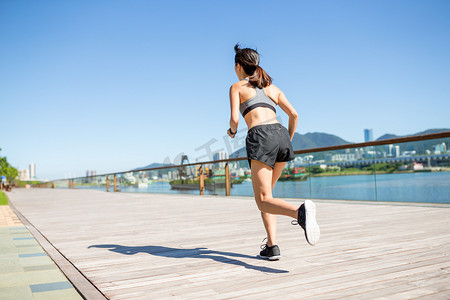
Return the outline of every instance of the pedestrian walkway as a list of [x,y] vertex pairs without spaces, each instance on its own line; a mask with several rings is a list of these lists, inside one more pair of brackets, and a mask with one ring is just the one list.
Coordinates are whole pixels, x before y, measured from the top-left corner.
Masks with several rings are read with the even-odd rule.
[[[278,242],[283,258],[277,262],[258,259],[260,242],[266,235],[254,200],[249,197],[228,197],[170,194],[110,193],[92,190],[72,189],[15,189],[8,195],[17,213],[34,235],[36,229],[92,285],[102,293],[103,297],[88,296],[68,272],[64,271],[75,286],[88,299],[168,299],[257,299],[261,298],[292,299],[450,299],[450,224],[448,220],[450,204],[394,203],[351,201],[316,201],[321,234],[320,242],[313,247],[307,244],[300,226],[291,226],[291,219],[280,216],[278,220]],[[61,269],[65,270],[53,256],[51,250],[37,237],[41,244]],[[286,199],[296,205],[305,199]]]
[[46,299],[83,299],[46,253],[8,205],[0,205],[0,299],[5,300]]

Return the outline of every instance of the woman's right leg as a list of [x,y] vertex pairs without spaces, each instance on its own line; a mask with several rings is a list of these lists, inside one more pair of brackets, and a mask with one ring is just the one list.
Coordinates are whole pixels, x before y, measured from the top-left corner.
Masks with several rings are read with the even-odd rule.
[[320,237],[320,230],[315,217],[316,213],[315,203],[307,199],[302,207],[302,217],[299,216],[299,210],[293,205],[281,199],[273,198],[272,195],[272,175],[273,171],[271,167],[261,162],[252,159],[251,167],[252,179],[256,203],[261,212],[272,214],[289,216],[298,221],[299,225],[304,229],[307,241],[312,245],[316,244]]
[[298,209],[293,205],[283,200],[272,197],[272,179],[273,171],[271,167],[259,161],[253,160],[251,162],[251,169],[253,188],[256,202],[260,211],[271,214],[288,216],[294,219],[297,219],[298,213]]
[[[277,244],[276,237],[277,226],[277,222],[276,215],[271,214],[263,212],[261,212],[261,214],[263,222],[267,235],[267,245],[270,246]],[[281,174],[283,169],[286,164],[286,162],[277,162],[274,167],[272,174],[272,187],[271,185],[272,191]]]

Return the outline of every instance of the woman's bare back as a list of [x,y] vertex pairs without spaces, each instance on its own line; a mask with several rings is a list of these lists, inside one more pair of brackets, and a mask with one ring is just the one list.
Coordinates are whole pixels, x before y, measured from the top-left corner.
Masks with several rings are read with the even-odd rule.
[[[265,107],[259,107],[252,110],[246,114],[244,118],[249,129],[257,125],[279,123],[276,118],[276,113],[272,110]],[[240,99],[240,103],[247,101],[256,96],[256,91],[254,87],[247,81],[242,80],[234,84],[238,85]],[[272,84],[267,87],[263,88],[265,93],[274,103],[278,105],[278,100],[280,91],[277,87]]]

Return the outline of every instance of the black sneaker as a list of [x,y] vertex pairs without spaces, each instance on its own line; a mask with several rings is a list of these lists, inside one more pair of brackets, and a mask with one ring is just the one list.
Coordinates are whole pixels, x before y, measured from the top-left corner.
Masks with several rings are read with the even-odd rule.
[[316,218],[316,207],[313,201],[307,200],[300,206],[298,214],[298,219],[291,222],[294,225],[300,225],[304,229],[305,235],[307,242],[311,245],[315,245],[319,241],[320,235],[320,229],[317,223]]
[[271,260],[271,261],[278,260],[281,258],[280,250],[277,244],[270,247],[265,244],[263,245],[261,245],[262,250],[259,255],[260,258]]

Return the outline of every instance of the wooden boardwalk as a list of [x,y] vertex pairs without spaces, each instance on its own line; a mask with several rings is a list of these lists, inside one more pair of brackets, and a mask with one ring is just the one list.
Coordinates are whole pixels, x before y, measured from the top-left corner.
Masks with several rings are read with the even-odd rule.
[[[83,190],[17,189],[8,194],[13,205],[41,234],[109,299],[158,299],[172,297],[190,299],[254,299],[270,297],[281,299],[383,299],[409,299],[413,298],[450,299],[450,205],[418,205],[341,201],[316,201],[322,234],[319,245],[308,246],[300,227],[290,225],[290,218],[278,217],[278,241],[283,259],[272,262],[256,259],[260,245],[265,233],[254,201],[247,197],[226,197],[152,194],[112,193]],[[299,205],[301,200],[291,199]]]

